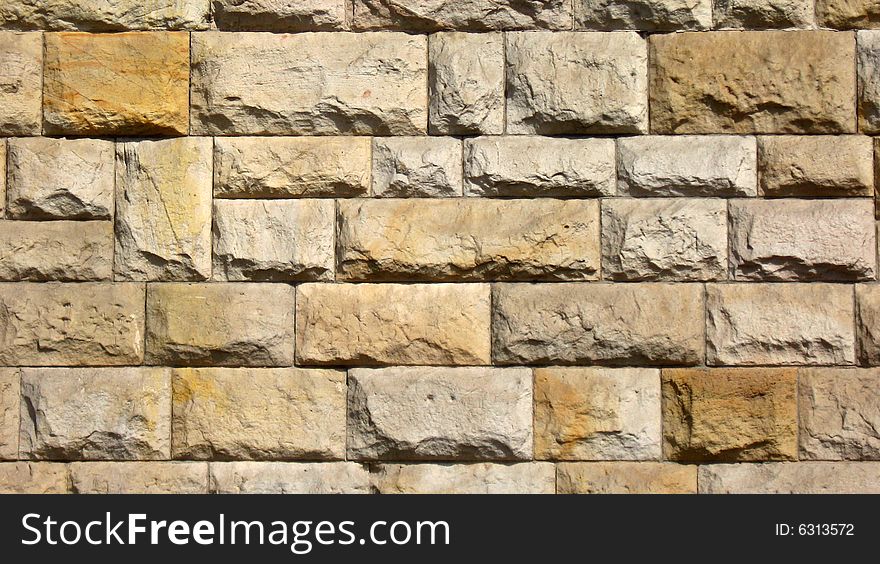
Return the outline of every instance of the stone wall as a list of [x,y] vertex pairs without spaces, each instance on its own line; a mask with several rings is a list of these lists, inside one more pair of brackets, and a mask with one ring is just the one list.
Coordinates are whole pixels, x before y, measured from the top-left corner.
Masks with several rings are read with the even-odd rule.
[[0,492],[880,492],[880,294],[874,194],[880,159],[880,77],[880,3],[863,0],[3,0],[0,11],[0,382]]

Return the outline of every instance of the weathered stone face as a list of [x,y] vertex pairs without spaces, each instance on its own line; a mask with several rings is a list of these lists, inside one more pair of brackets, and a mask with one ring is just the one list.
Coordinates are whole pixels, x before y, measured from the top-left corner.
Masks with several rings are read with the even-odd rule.
[[372,195],[380,197],[442,197],[462,195],[462,142],[451,138],[422,136],[424,137],[390,137],[373,139],[372,160]]
[[756,140],[750,137],[719,136],[640,136],[617,139],[618,155],[617,172],[620,195],[665,197],[676,196],[730,197],[737,196],[756,196],[757,189]]
[[21,389],[22,395],[20,449],[23,458],[66,460],[149,460],[170,458],[171,449],[171,391],[170,368],[64,368],[22,369],[21,374]]
[[168,462],[154,461],[152,462],[76,462],[69,465],[70,472],[71,492],[81,494],[202,494],[207,493],[208,464],[192,462]]
[[797,463],[786,462],[759,464],[720,464],[704,465],[699,467],[700,493],[720,494],[724,493],[785,494],[859,494],[880,493],[880,463],[866,462],[846,462],[830,463],[801,461]]
[[861,365],[880,366],[880,326],[880,287],[872,285],[859,285],[855,287],[856,307],[856,321],[858,333],[858,354]]
[[181,139],[124,142],[117,145],[116,244],[114,273],[122,280],[203,280],[211,276],[211,204],[212,200],[211,139],[189,137]]
[[878,369],[813,368],[801,370],[799,379],[800,459],[825,460],[880,460],[880,383]]
[[712,280],[725,279],[727,274],[727,203],[722,199],[605,199],[602,206],[603,278],[615,280]]
[[700,32],[651,36],[652,67],[650,91],[652,133],[849,133],[854,132],[855,118],[852,105],[855,95],[854,39],[852,34],[826,31],[762,32],[745,31],[705,34]]
[[256,460],[289,459],[342,459],[345,455],[345,372],[332,370],[207,368],[203,369],[175,369],[173,375],[172,456],[177,459],[233,459]]
[[140,284],[81,283],[75,284],[57,284],[9,283],[0,286],[0,365],[52,366],[101,365],[137,365],[143,361],[144,309],[144,286]]
[[880,28],[880,6],[873,0],[816,0],[816,13],[819,25],[839,29],[870,28]]
[[86,2],[74,0],[6,0],[0,8],[0,28],[11,29],[64,31],[85,31],[102,32],[132,30],[200,30],[209,28],[209,0],[117,0],[90,0]]
[[294,289],[285,284],[233,283],[219,284],[207,283],[203,284],[151,284],[147,295],[146,308],[147,324],[146,347],[146,360],[148,364],[195,366],[211,365],[256,366],[288,366],[293,365]]
[[877,249],[873,202],[867,199],[833,200],[733,200],[729,206],[731,259],[734,278],[739,279],[794,281],[835,280],[870,280],[876,278],[876,257]]
[[297,365],[428,365],[432,364],[481,365],[490,363],[489,323],[490,317],[490,287],[486,284],[372,284],[368,285],[310,284],[297,286],[296,343]]
[[39,135],[41,131],[42,109],[42,99],[41,95],[43,58],[42,33],[17,33],[2,31],[0,35],[0,135]]
[[507,35],[507,134],[647,133],[647,51],[645,41],[635,33],[583,33],[571,32],[535,33],[515,32]]
[[507,465],[503,464],[483,463],[451,465],[421,464],[394,465],[384,464],[380,466],[374,481],[379,492],[386,494],[542,494],[555,493],[555,470],[553,464],[537,462]]
[[214,20],[220,30],[263,31],[274,31],[287,32],[336,30],[346,28],[346,11],[348,4],[346,0],[297,0],[293,2],[286,0],[212,0]]
[[557,494],[590,494],[594,493],[605,494],[619,493],[630,494],[680,494],[697,493],[697,467],[661,462],[570,462],[557,465]]
[[238,494],[362,494],[371,493],[370,472],[360,464],[345,462],[311,463],[260,462],[211,462],[210,467],[209,486],[211,493]]
[[11,219],[43,220],[50,219],[109,219],[113,213],[114,183],[114,145],[112,141],[93,139],[55,139],[35,137],[9,140],[8,147],[9,176],[8,199],[8,212]]
[[43,81],[43,120],[46,133],[60,135],[185,135],[188,131],[189,87],[189,34],[184,32],[99,34],[65,33],[45,33],[45,67]]
[[112,274],[113,254],[113,224],[108,221],[81,222],[75,221],[61,221],[41,222],[0,220],[0,281],[72,281],[109,280]]
[[18,458],[19,450],[19,439],[18,432],[20,425],[19,413],[20,409],[20,370],[11,368],[0,368],[0,460],[14,460]]
[[556,367],[535,369],[535,458],[543,460],[639,460],[660,459],[660,384],[659,371],[650,369],[561,368]]
[[747,29],[798,28],[812,27],[814,19],[813,3],[800,0],[715,0],[714,4],[716,27],[720,28]]
[[414,367],[412,368],[354,369],[349,372],[348,423],[348,458],[358,460],[524,460],[532,458],[533,448],[532,423],[532,370],[521,368],[480,368]]
[[854,344],[852,288],[840,285],[816,283],[810,284],[767,284],[743,283],[721,285],[707,284],[707,365],[749,365],[854,364]]
[[335,134],[376,135],[423,135],[427,128],[427,42],[425,37],[399,33],[327,34],[323,33],[281,34],[201,33],[192,36],[192,132],[203,135],[331,135]]
[[221,280],[286,281],[307,280],[332,280],[334,275],[334,248],[335,206],[333,200],[216,200],[214,204],[213,251],[214,277]]
[[465,196],[504,197],[576,197],[611,196],[616,193],[615,180],[615,152],[614,141],[607,139],[571,139],[525,136],[488,136],[464,141],[464,155]]
[[504,41],[501,33],[479,34],[450,32],[433,34],[429,39],[429,106],[430,128],[432,134],[454,135],[461,134],[500,134],[504,132],[505,116],[504,83]]
[[414,200],[339,200],[338,266],[340,277],[349,280],[378,280],[385,281],[428,280],[579,280],[598,278],[599,260],[599,206],[597,201],[540,199],[532,200],[459,199],[426,201]]
[[496,284],[493,289],[493,360],[499,364],[592,363],[635,365],[696,364],[703,359],[703,323],[702,290],[699,284],[641,284],[631,285],[575,284]]
[[857,55],[858,79],[858,112],[859,130],[864,133],[873,134],[880,133],[880,31],[859,31],[857,35],[858,48]]
[[767,136],[759,138],[760,186],[762,194],[766,197],[826,197],[869,196],[873,194],[874,185],[872,140],[865,136]]
[[423,31],[433,31],[443,29],[459,29],[473,31],[512,29],[570,29],[571,23],[570,3],[564,0],[541,0],[537,2],[525,0],[404,0],[353,0],[354,28],[359,29],[384,29],[388,28]]
[[795,369],[667,369],[662,372],[664,454],[667,459],[687,462],[754,461],[796,459],[798,430],[797,407],[797,374]]
[[279,198],[364,195],[369,189],[371,156],[370,139],[365,137],[318,137],[254,138],[214,138],[214,195],[218,198]]
[[68,466],[64,464],[25,462],[11,462],[7,463],[0,463],[0,493],[9,494],[62,494],[69,493],[68,476]]
[[712,0],[573,0],[575,29],[592,30],[626,30],[667,31],[689,29],[708,29],[712,27]]

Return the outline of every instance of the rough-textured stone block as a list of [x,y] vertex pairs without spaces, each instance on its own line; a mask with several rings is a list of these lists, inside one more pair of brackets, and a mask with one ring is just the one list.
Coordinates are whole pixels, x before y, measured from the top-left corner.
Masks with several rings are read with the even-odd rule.
[[703,322],[702,287],[697,284],[643,284],[621,285],[569,283],[565,284],[498,284],[493,287],[493,359],[500,364],[593,363],[641,365],[697,364],[703,360]]
[[146,340],[146,359],[148,364],[187,365],[192,366],[216,365],[251,366],[289,366],[293,364],[294,288],[284,284],[234,283],[207,283],[203,284],[150,284],[146,302],[147,331]]
[[707,365],[751,365],[854,364],[853,300],[851,287],[831,284],[747,284],[707,285]]
[[0,281],[72,281],[109,280],[112,274],[113,256],[113,224],[107,221],[82,222],[68,221],[36,222],[0,220]]
[[599,205],[598,201],[537,199],[527,200],[495,200],[471,198],[459,198],[427,201],[414,199],[390,200],[339,200],[338,267],[340,278],[355,280],[403,281],[408,280],[581,280],[598,278],[599,262]]
[[386,494],[555,494],[555,469],[552,464],[539,462],[514,464],[480,463],[447,465],[429,464],[381,465],[374,479],[378,492]]
[[208,464],[196,462],[157,462],[76,462],[69,465],[71,487],[72,493],[87,494],[207,494]]
[[477,31],[523,29],[570,29],[571,23],[570,1],[562,0],[541,0],[537,1],[521,0],[353,0],[354,28],[359,29],[398,29],[410,31],[430,31],[449,29]]
[[760,464],[732,464],[704,465],[699,467],[699,485],[700,493],[717,494],[729,493],[747,494],[880,494],[880,463],[870,462],[815,462],[803,461]]
[[116,250],[114,270],[118,278],[132,280],[202,280],[211,276],[211,216],[212,194],[211,139],[188,137],[180,139],[123,142],[117,145],[116,191]]
[[880,28],[880,5],[874,0],[816,0],[816,14],[819,25],[839,29],[853,29]]
[[660,382],[659,371],[651,369],[564,368],[563,367],[535,369],[535,458],[545,460],[630,460],[661,459],[660,399]]
[[332,280],[334,276],[334,237],[336,212],[333,200],[218,200],[214,202],[213,252],[214,278],[224,280],[288,281],[307,280]]
[[663,462],[570,462],[557,465],[557,494],[688,494],[697,493],[697,467]]
[[481,368],[414,367],[410,368],[354,369],[349,372],[347,458],[365,460],[518,460],[531,459],[533,450],[532,417],[532,371],[525,368]]
[[369,471],[363,465],[347,462],[307,463],[264,462],[214,462],[210,464],[209,488],[212,493],[229,494],[366,494],[372,491]]
[[871,369],[818,368],[800,370],[799,379],[800,459],[825,460],[880,460],[880,370]]
[[238,137],[234,138],[214,138],[214,196],[220,198],[279,198],[363,195],[368,191],[370,184],[371,149],[369,137],[323,137],[251,138]]
[[296,350],[298,364],[365,365],[490,364],[489,326],[490,318],[490,287],[485,284],[378,284],[362,285],[340,284],[304,284],[297,287]]
[[69,493],[68,467],[64,464],[36,462],[10,462],[8,463],[0,463],[0,494],[59,494]]
[[21,371],[21,422],[20,449],[22,458],[60,460],[148,460],[169,458],[171,446],[171,387],[170,368],[28,368]]
[[738,32],[655,35],[650,38],[652,58],[650,94],[652,133],[854,133],[855,121],[853,102],[855,95],[854,39],[852,34],[826,31],[746,31]]
[[41,131],[42,109],[42,100],[41,96],[43,64],[43,42],[41,33],[19,33],[0,31],[0,135],[39,135]]
[[493,136],[464,140],[464,155],[465,195],[471,196],[530,197],[567,197],[613,196],[616,192],[615,179],[615,143],[609,139],[572,139],[524,136]]
[[0,28],[33,30],[105,32],[131,30],[199,30],[208,28],[210,19],[209,0],[101,0],[5,0],[0,7]]
[[797,369],[735,369],[666,369],[662,373],[663,415],[663,448],[665,459],[691,462],[714,461],[755,461],[797,459],[798,444]]
[[143,359],[144,311],[144,286],[140,284],[79,283],[70,284],[0,283],[0,340],[0,365],[56,366],[73,365],[119,365],[140,364]]
[[609,33],[582,33],[574,32],[536,33],[514,32],[507,36],[507,132],[516,134],[645,133],[648,127],[647,76],[647,52],[645,40],[633,32]]
[[880,366],[880,285],[859,285],[855,287],[856,305],[856,320],[858,335],[858,358],[861,363],[871,366]]
[[0,368],[0,460],[14,460],[18,458],[19,444],[20,380],[20,370],[9,368]]
[[573,0],[575,29],[592,30],[627,30],[668,31],[688,29],[708,29],[712,27],[712,0]]
[[604,199],[602,206],[602,266],[603,278],[614,280],[714,280],[725,279],[727,275],[727,203],[719,199],[627,199]]
[[8,147],[9,184],[8,189],[8,214],[11,219],[109,219],[113,211],[114,185],[114,145],[111,140],[81,139],[73,140],[36,137],[9,140]]
[[345,372],[332,370],[276,369],[175,369],[173,376],[172,454],[174,458],[199,459],[342,459],[345,455],[345,401],[346,395]]
[[380,197],[442,197],[462,195],[462,142],[450,137],[422,137],[396,137],[374,138],[372,154],[372,195]]
[[870,196],[874,195],[873,155],[872,140],[865,136],[768,136],[759,138],[758,157],[760,168],[760,190],[765,197],[825,197]]
[[802,0],[714,0],[715,27],[720,28],[747,29],[800,28],[811,27],[814,22],[814,10],[812,1]]
[[641,136],[617,139],[618,157],[617,169],[620,195],[665,197],[670,196],[707,196],[711,197],[756,196],[757,190],[756,140],[752,137],[717,136]]
[[858,31],[858,46],[857,61],[858,73],[858,112],[859,130],[864,133],[875,134],[880,133],[880,30],[875,31]]
[[298,32],[303,31],[323,31],[343,29],[346,25],[347,0],[212,0],[213,18],[218,28],[222,30]]
[[732,200],[729,207],[730,227],[731,267],[736,279],[792,281],[835,280],[868,280],[876,278],[876,258],[877,250],[873,202],[867,199],[847,200]]
[[304,33],[300,34],[203,33],[192,35],[192,130],[194,134],[223,135],[345,134],[406,135],[425,134],[427,127],[427,38],[399,33]]
[[159,32],[96,34],[63,32],[45,34],[45,69],[43,79],[43,120],[45,132],[49,134],[90,135],[186,135],[188,130],[189,84],[189,34],[185,32]]
[[429,120],[431,133],[444,135],[471,134],[500,134],[504,132],[505,108],[504,91],[505,69],[503,34],[476,34],[448,32],[432,35],[429,39]]

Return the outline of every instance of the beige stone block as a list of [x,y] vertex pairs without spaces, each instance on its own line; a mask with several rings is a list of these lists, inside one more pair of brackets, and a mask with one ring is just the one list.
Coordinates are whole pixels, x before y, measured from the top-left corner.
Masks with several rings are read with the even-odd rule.
[[816,14],[819,25],[839,29],[851,29],[880,28],[880,6],[873,0],[816,0]]
[[354,29],[397,29],[411,31],[432,31],[446,29],[477,31],[523,29],[554,29],[569,30],[571,25],[571,13],[570,2],[563,0],[543,0],[536,2],[517,0],[404,0],[353,0]]
[[19,453],[20,401],[20,370],[11,368],[0,368],[0,460],[17,460]]
[[421,137],[389,137],[373,139],[372,170],[372,195],[379,197],[453,197],[462,195],[462,142],[456,138],[423,136]]
[[856,316],[858,358],[861,364],[871,366],[880,366],[880,286],[864,284],[855,286]]
[[574,28],[581,30],[625,30],[670,31],[689,29],[705,30],[712,28],[712,0],[573,0],[574,18]]
[[71,492],[81,494],[207,494],[208,463],[195,462],[169,462],[155,461],[153,462],[73,462],[70,467]]
[[22,221],[0,220],[0,281],[68,281],[111,280],[113,265],[113,224],[108,221]]
[[857,35],[858,48],[857,53],[858,81],[858,111],[859,131],[870,134],[880,134],[880,29],[870,31],[859,31]]
[[408,464],[402,465],[384,464],[379,466],[374,481],[379,492],[386,494],[555,494],[555,467],[549,463],[537,462],[512,464],[482,463],[444,465],[436,464]]
[[211,462],[210,467],[209,486],[211,493],[230,494],[363,494],[372,493],[370,473],[363,465],[349,462],[298,463],[284,462]]
[[210,0],[109,0],[5,0],[0,9],[0,28],[34,30],[103,32],[133,30],[199,30],[208,28],[210,19]]
[[570,462],[557,465],[557,494],[688,494],[697,493],[697,467],[665,462]]
[[213,19],[220,30],[297,32],[308,31],[326,31],[344,29],[347,23],[347,12],[350,8],[347,0],[213,0]]
[[9,462],[0,464],[0,493],[7,494],[64,494],[70,492],[68,474],[68,467],[64,464],[39,462]]
[[814,22],[814,9],[813,2],[802,0],[714,0],[715,28],[748,29],[803,28],[813,27]]
[[804,461],[757,464],[723,464],[699,466],[699,493],[720,494],[724,493],[747,494],[880,494],[880,462],[811,462]]
[[43,37],[41,33],[18,33],[0,30],[0,135],[14,136],[40,135],[42,125],[42,99],[41,95],[43,68]]

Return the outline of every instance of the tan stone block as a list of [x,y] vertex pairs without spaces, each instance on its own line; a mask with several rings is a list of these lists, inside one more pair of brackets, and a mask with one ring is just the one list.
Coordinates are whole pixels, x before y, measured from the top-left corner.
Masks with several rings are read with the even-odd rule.
[[880,6],[873,0],[816,0],[816,13],[819,25],[839,29],[851,29],[880,28]]
[[113,265],[113,224],[108,221],[18,221],[0,220],[0,281],[72,281],[111,280]]
[[155,461],[153,462],[75,462],[69,465],[72,492],[81,494],[207,494],[208,464],[201,462],[169,462]]
[[370,186],[371,140],[366,137],[248,137],[214,138],[214,162],[215,198],[281,198],[335,196],[354,196],[366,194]]
[[640,460],[661,458],[660,397],[660,382],[659,371],[652,369],[565,368],[555,367],[535,369],[535,458],[543,460]]
[[625,30],[670,31],[688,29],[710,29],[712,25],[712,0],[573,0],[574,18],[574,30]]
[[699,493],[720,494],[724,493],[749,494],[880,494],[880,462],[813,462],[804,461],[757,464],[720,464],[704,465],[699,467]]
[[853,298],[851,286],[821,283],[803,284],[768,284],[741,283],[723,285],[707,284],[707,365],[773,365],[854,364]]
[[68,473],[68,468],[66,464],[35,462],[9,462],[0,464],[0,493],[5,494],[64,494],[70,492]]
[[870,31],[859,31],[857,35],[858,98],[859,130],[864,133],[875,134],[880,133],[880,29]]
[[41,94],[43,67],[43,42],[41,33],[19,33],[0,31],[0,135],[15,136],[40,135],[42,120]]
[[188,131],[189,89],[189,34],[185,32],[158,32],[99,34],[61,32],[45,34],[45,69],[43,81],[43,121],[46,133],[58,135],[186,135]]
[[20,370],[11,368],[0,368],[0,460],[16,460],[19,454],[20,390]]
[[759,139],[758,151],[760,168],[760,188],[764,197],[823,197],[874,196],[873,149],[872,140],[865,136],[766,136]]
[[421,137],[389,137],[373,139],[372,172],[372,195],[379,197],[448,197],[462,195],[462,142],[456,138],[423,136]]
[[210,467],[209,486],[211,493],[230,494],[363,494],[372,493],[370,473],[363,465],[349,462],[300,463],[277,462],[211,462]]
[[538,2],[524,2],[520,0],[405,0],[353,0],[354,29],[398,29],[410,31],[430,31],[449,29],[477,31],[523,29],[554,29],[569,30],[571,25],[571,13],[570,2],[563,0],[542,0]]
[[308,284],[297,286],[296,351],[298,364],[364,365],[421,365],[430,364],[481,365],[490,363],[489,321],[490,315],[490,287],[485,284]]
[[173,376],[172,454],[174,458],[212,460],[244,459],[248,460],[295,459],[342,459],[345,455],[345,405],[346,389],[345,372],[332,370],[280,369],[210,369],[175,369]]
[[557,465],[557,494],[686,494],[697,493],[697,467],[663,462],[570,462]]
[[146,360],[148,364],[162,364],[184,366],[226,365],[241,366],[289,366],[293,364],[294,326],[294,288],[285,284],[249,283],[222,283],[182,284],[151,284],[147,293],[146,308],[147,325],[146,346]]
[[803,0],[715,0],[714,6],[715,24],[716,28],[751,29],[797,28],[805,28],[812,27],[814,23],[814,11],[812,2]]
[[0,28],[61,31],[85,31],[102,32],[132,30],[196,30],[209,28],[210,0],[98,0],[5,0],[0,7]]
[[599,262],[599,206],[598,201],[537,199],[527,200],[495,200],[471,198],[457,199],[339,200],[338,269],[340,278],[353,280],[394,281],[419,280],[429,281],[460,280],[581,280],[598,278]]
[[171,381],[169,369],[128,367],[124,368],[26,368],[21,371],[21,419],[20,450],[22,458],[60,460],[152,460],[169,458],[171,451]]
[[797,397],[797,373],[795,369],[767,369],[736,368],[732,369],[667,369],[662,372],[664,454],[667,459],[690,462],[705,461],[755,461],[797,459],[798,438]]
[[555,467],[549,463],[537,462],[511,464],[481,463],[445,465],[433,464],[407,464],[403,465],[381,464],[373,477],[379,493],[386,494],[555,494]]
[[861,364],[871,366],[880,366],[880,286],[872,284],[855,286],[857,341],[858,358]]
[[211,276],[211,212],[212,202],[211,139],[189,137],[157,141],[147,140],[118,143],[117,148],[116,237],[115,273],[119,279],[146,281],[161,280],[203,280]]
[[81,283],[70,284],[5,283],[0,285],[0,338],[0,365],[56,366],[75,365],[121,365],[140,364],[143,360],[144,318],[144,286],[140,284]]
[[702,361],[704,344],[703,331],[704,325],[702,287],[698,284],[640,284],[560,283],[556,284],[495,284],[493,290],[493,360],[500,364],[566,364],[591,363],[626,365],[666,365],[695,364]]
[[651,36],[650,40],[652,61],[650,93],[652,133],[851,133],[855,131],[855,114],[852,102],[855,98],[855,43],[853,34],[824,31],[752,31],[734,32],[718,33],[687,33]]
[[305,31],[325,31],[342,29],[346,27],[348,0],[297,0],[292,2],[288,0],[213,0],[213,18],[218,28],[222,30],[298,32]]

